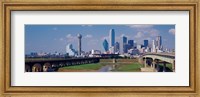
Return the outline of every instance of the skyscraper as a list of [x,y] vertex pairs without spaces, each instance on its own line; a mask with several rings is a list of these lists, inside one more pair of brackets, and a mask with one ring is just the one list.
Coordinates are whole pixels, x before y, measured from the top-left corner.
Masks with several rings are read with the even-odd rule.
[[148,46],[148,40],[144,40],[144,47],[147,48]]
[[124,44],[123,47],[123,53],[128,53],[128,49],[129,45],[128,44]]
[[109,48],[110,54],[114,54],[115,52],[114,46],[112,46]]
[[156,39],[156,45],[159,50],[161,49],[162,41],[161,36],[157,36]]
[[152,42],[152,52],[156,52],[156,44],[154,39]]
[[113,46],[114,48],[115,42],[115,33],[114,29],[111,29],[109,34],[110,40],[110,46],[108,47],[112,47]]
[[128,49],[133,49],[134,47],[134,40],[128,40],[128,45],[129,45]]
[[120,46],[119,42],[116,42],[114,48],[115,50],[114,51],[118,53],[120,52]]
[[123,36],[122,38],[123,42],[123,53],[127,53],[128,48],[127,50],[128,47],[127,42],[127,37]]
[[73,48],[72,44],[68,44],[66,47],[66,53],[70,56],[75,56],[77,54],[75,50]]
[[107,52],[109,49],[108,45],[109,47],[109,45],[106,39],[104,39],[103,44],[104,50]]
[[78,55],[81,55],[81,40],[82,36],[83,35],[79,34],[77,36],[79,40],[78,43]]
[[125,36],[121,37],[123,38],[123,44],[127,44],[127,37]]

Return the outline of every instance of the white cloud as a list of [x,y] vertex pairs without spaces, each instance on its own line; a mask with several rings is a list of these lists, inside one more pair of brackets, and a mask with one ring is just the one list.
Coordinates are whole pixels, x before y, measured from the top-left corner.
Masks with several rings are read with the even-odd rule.
[[175,35],[175,30],[176,29],[172,28],[171,29],[170,28],[168,32],[174,35]]
[[90,27],[94,25],[86,24],[88,25],[80,25],[84,27]]
[[66,36],[67,41],[73,41],[78,38],[75,36],[71,36],[73,35],[69,34],[67,35]]
[[142,39],[147,38],[151,38],[159,35],[159,31],[155,29],[145,29],[147,30],[139,31],[138,31],[135,37],[136,38],[144,38]]
[[135,38],[143,38],[144,37],[144,33],[140,32],[138,32],[135,36]]
[[73,35],[69,34],[65,37],[68,38],[72,38],[72,36]]
[[153,39],[157,36],[161,34],[160,33],[159,30],[155,29],[153,24],[137,24],[133,25],[126,25],[128,26],[134,30],[136,32],[138,32],[133,36],[135,41],[137,41],[137,43],[143,43],[143,40],[147,39],[147,40],[151,41]]
[[156,36],[159,36],[159,31],[156,29],[143,29],[143,30],[136,32],[138,33],[134,36],[134,40],[136,40],[138,44],[139,43],[143,43],[143,40],[147,40],[145,39],[149,40],[150,44],[152,40],[155,39]]
[[147,24],[137,24],[133,25],[126,25],[132,28],[141,28],[139,29],[144,28],[151,28],[155,25]]
[[58,40],[62,41],[65,39],[61,38]]
[[159,35],[159,31],[156,29],[151,29],[147,32],[150,36],[154,37]]
[[85,38],[92,38],[94,36],[90,35],[86,35]]

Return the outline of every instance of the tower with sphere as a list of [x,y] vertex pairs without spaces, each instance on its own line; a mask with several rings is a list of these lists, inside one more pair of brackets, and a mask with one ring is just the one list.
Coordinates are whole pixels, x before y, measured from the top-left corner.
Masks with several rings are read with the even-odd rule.
[[82,35],[80,34],[77,35],[78,39],[78,55],[81,55],[81,41]]

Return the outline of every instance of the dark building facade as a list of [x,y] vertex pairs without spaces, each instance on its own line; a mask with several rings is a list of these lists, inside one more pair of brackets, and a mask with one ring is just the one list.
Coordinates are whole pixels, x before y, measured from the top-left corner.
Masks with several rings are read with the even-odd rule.
[[123,53],[127,53],[127,52],[128,48],[127,50],[128,46],[127,41],[127,37],[123,36],[122,38],[123,42]]
[[143,45],[145,48],[148,47],[148,40],[144,40],[144,45]]
[[112,47],[114,47],[115,43],[115,33],[114,29],[111,29],[110,32],[110,36],[109,34],[110,40],[110,47],[114,46]]
[[104,39],[103,44],[104,50],[107,52],[109,49],[109,45],[106,39]]
[[120,51],[120,46],[119,42],[116,42],[114,47],[114,51],[119,53]]
[[128,45],[129,45],[128,49],[133,49],[134,47],[134,40],[128,40]]

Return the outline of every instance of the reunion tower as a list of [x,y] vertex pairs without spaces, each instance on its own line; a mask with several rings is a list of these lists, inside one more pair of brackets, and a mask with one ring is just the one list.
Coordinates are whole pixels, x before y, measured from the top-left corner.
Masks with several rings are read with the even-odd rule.
[[78,41],[78,55],[81,55],[81,40],[82,36],[83,35],[79,34],[77,36],[79,40]]

